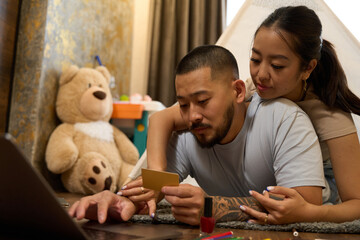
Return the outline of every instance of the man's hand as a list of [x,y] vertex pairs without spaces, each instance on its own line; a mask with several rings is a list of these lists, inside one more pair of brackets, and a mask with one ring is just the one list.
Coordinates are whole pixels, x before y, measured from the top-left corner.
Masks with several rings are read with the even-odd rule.
[[172,205],[172,212],[175,219],[181,222],[186,223],[192,225],[199,225],[201,216],[203,211],[205,192],[201,188],[197,187],[187,184],[182,184],[176,187],[172,186],[164,186],[161,191],[165,195],[165,199]]
[[103,223],[107,220],[128,221],[136,212],[136,210],[142,208],[141,203],[137,206],[127,198],[119,196],[109,191],[104,191],[93,195],[87,196],[82,198],[71,206],[68,212],[71,217],[75,217],[79,220],[85,218],[91,220],[98,220],[99,223]]
[[143,185],[142,178],[141,176],[137,178],[137,179],[130,182],[123,187],[117,194],[117,195],[126,197],[130,199],[132,201],[136,203],[142,202],[146,202],[146,206],[141,210],[141,214],[145,214],[148,210],[149,215],[153,218],[155,215],[157,199],[160,198],[160,193],[150,189],[146,189],[142,187]]

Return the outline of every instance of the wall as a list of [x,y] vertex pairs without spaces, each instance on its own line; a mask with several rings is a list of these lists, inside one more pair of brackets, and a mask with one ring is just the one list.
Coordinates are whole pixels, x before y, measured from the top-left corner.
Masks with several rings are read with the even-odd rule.
[[134,0],[134,7],[133,44],[132,57],[130,89],[130,94],[138,93],[145,96],[148,92],[147,91],[149,70],[149,66],[151,43],[151,37],[153,17],[154,0]]
[[14,80],[11,104],[9,130],[32,163],[37,168],[43,171],[45,149],[48,138],[55,127],[59,123],[55,113],[55,103],[60,73],[72,63],[82,67],[94,67],[98,65],[95,59],[95,55],[99,55],[103,63],[115,77],[119,94],[129,94],[130,79],[133,20],[133,0],[76,0],[72,1],[60,0],[33,0],[23,2],[21,10]]
[[16,33],[18,22],[18,17],[19,7],[20,3],[19,0],[2,0],[0,3],[0,65],[0,127],[0,133],[3,133],[7,131],[7,127],[10,95],[11,85],[13,77],[13,73],[15,54]]

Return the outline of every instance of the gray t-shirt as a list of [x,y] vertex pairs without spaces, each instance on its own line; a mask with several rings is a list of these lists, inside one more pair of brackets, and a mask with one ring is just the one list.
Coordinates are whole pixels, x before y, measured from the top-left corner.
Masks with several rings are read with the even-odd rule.
[[189,132],[174,134],[171,138],[167,151],[167,161],[168,171],[175,172],[180,175],[180,182],[189,175],[195,178],[200,187],[209,195],[240,197],[249,196],[249,190],[255,190],[261,192],[268,186],[280,185],[286,187],[309,186],[318,186],[325,187],[321,152],[316,133],[307,115],[294,103],[286,99],[263,100],[255,93],[247,110],[245,121],[241,130],[233,141],[223,145],[217,144],[210,148],[203,148],[199,146],[194,136]]

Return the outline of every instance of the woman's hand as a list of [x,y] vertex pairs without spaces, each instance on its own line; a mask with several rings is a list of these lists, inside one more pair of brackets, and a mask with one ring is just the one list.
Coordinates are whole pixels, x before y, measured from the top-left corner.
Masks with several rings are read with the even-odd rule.
[[157,192],[153,190],[144,188],[143,187],[142,177],[141,176],[137,178],[137,179],[130,182],[123,187],[117,194],[118,195],[123,196],[128,198],[135,203],[146,202],[146,204],[143,209],[140,210],[139,214],[144,214],[148,213],[152,219],[155,215],[157,199],[160,198],[160,192]]
[[[268,213],[260,212],[246,206],[240,206],[240,209],[254,218],[248,221],[252,223],[265,224],[282,224],[305,221],[311,216],[307,215],[311,213],[310,209],[312,205],[304,200],[304,199],[296,190],[288,188],[278,186],[272,187],[272,186],[267,188],[268,191],[264,190],[263,195],[258,193],[255,191],[250,191],[251,196],[258,200],[263,207],[268,211]],[[278,197],[273,197],[273,194],[285,196],[282,200]]]

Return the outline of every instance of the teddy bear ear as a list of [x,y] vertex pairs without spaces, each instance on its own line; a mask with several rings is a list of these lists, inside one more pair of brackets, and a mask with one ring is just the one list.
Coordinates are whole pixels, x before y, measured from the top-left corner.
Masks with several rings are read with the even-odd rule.
[[59,86],[63,85],[71,80],[76,74],[79,70],[79,67],[75,66],[77,65],[72,65],[65,71],[64,71],[60,78],[59,84],[61,85]]
[[105,77],[108,83],[110,83],[110,80],[111,76],[107,68],[103,66],[99,66],[95,69],[98,71]]

